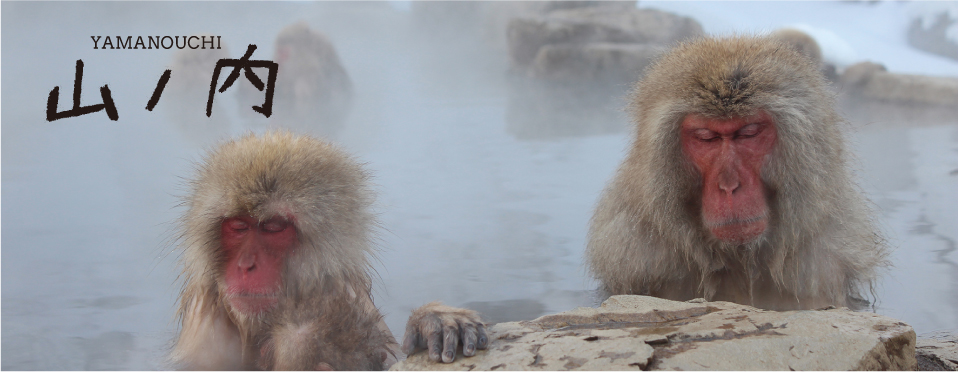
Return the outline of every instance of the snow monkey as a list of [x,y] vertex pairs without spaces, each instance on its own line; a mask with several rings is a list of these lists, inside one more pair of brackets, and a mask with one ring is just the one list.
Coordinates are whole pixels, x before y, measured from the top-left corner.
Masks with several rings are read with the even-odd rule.
[[771,37],[782,42],[808,57],[815,63],[819,65],[823,64],[823,57],[821,49],[815,39],[806,33],[800,30],[792,28],[781,28],[770,34]]
[[788,45],[769,37],[736,36],[724,38],[704,38],[679,44],[650,67],[633,92],[629,109],[635,125],[631,150],[600,198],[591,222],[587,252],[588,266],[606,294],[641,294],[677,300],[698,298],[735,302],[772,310],[821,308],[829,305],[861,307],[880,270],[888,265],[886,241],[871,221],[869,204],[851,178],[841,119],[834,107],[834,101],[818,68]]
[[[353,102],[353,83],[342,63],[334,45],[326,36],[309,28],[305,22],[298,22],[282,29],[276,37],[273,61],[278,64],[278,68],[274,99],[274,116],[270,118],[270,123],[274,126],[323,135],[327,137],[337,135],[344,127]],[[255,114],[249,107],[254,104],[262,103],[263,93],[258,91],[250,84],[243,84],[240,93],[241,108],[243,113]]]
[[[354,159],[329,144],[311,137],[272,132],[259,136],[251,134],[226,143],[209,153],[191,183],[191,195],[183,202],[188,209],[180,221],[180,235],[183,287],[180,295],[178,317],[182,327],[169,356],[175,368],[210,369],[383,370],[396,361],[399,347],[372,301],[371,292],[370,260],[376,252],[371,242],[376,224],[371,208],[374,196],[367,183],[369,175]],[[454,356],[460,339],[466,351],[484,347],[487,342],[483,325],[474,311],[429,305],[415,311],[425,315],[410,320],[408,338]]]

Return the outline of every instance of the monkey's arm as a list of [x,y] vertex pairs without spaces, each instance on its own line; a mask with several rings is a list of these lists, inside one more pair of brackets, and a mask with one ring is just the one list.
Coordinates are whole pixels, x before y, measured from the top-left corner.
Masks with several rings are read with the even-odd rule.
[[379,319],[376,328],[383,336],[385,344],[381,351],[382,359],[382,369],[387,370],[398,361],[400,347],[394,336],[386,323],[379,310],[376,306],[371,296],[367,295],[357,296],[356,292],[363,292],[358,289],[350,289],[349,293],[351,297],[360,301],[362,307],[368,312],[376,315]]
[[381,319],[377,326],[383,334],[387,336],[386,349],[384,353],[383,368],[387,370],[398,361],[398,356],[400,351],[400,347],[393,336],[386,323],[385,319]]
[[463,355],[468,357],[475,355],[476,349],[486,349],[488,344],[488,338],[483,324],[478,313],[472,310],[450,307],[437,302],[432,302],[414,310],[407,323],[402,349],[405,354],[410,355],[420,349],[427,349],[431,360],[451,363],[455,358],[457,346],[461,342],[463,346]]
[[222,307],[210,304],[202,298],[194,297],[189,300],[183,318],[182,329],[171,355],[174,368],[188,370],[243,369],[242,352],[240,337],[236,328],[229,319]]
[[400,347],[381,314],[370,297],[368,296],[362,296],[363,304],[367,310],[376,314],[379,314],[380,319],[377,325],[377,329],[385,336],[385,348],[382,353],[383,355],[382,366],[383,364],[383,370],[387,370],[398,361],[398,356],[400,351]]

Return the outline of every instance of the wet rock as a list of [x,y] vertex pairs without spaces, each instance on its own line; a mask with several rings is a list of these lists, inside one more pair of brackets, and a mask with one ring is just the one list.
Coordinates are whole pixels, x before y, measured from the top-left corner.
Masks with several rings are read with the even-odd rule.
[[[607,65],[565,63],[564,58],[572,55],[580,61],[607,61],[622,57],[632,57],[640,60],[629,62],[617,62],[624,67],[643,65],[655,54],[647,53],[645,48],[613,47],[607,44],[590,48],[595,43],[637,44],[641,46],[664,46],[691,37],[703,34],[701,25],[693,19],[651,9],[618,9],[603,7],[560,9],[541,16],[515,18],[508,24],[507,39],[510,57],[515,68],[522,70],[532,67],[534,76],[550,76],[555,74],[547,68],[554,65],[566,70],[573,66],[585,76],[594,74],[591,69],[608,69]],[[567,76],[568,70],[558,75]]]
[[952,332],[939,332],[923,336],[917,339],[916,348],[916,355],[919,370],[927,370],[954,371],[958,370],[958,333]]
[[597,8],[607,8],[623,10],[635,8],[635,2],[625,1],[599,1],[554,0],[550,1],[418,1],[412,3],[412,9],[417,25],[429,30],[435,30],[437,25],[440,29],[450,30],[470,30],[479,32],[484,40],[488,42],[498,51],[504,50],[506,43],[506,29],[508,24],[512,19],[520,17],[532,17],[544,15],[555,10],[592,7]]
[[775,312],[732,303],[695,301],[679,302],[644,296],[613,296],[597,308],[581,308],[528,321],[496,324],[489,328],[490,347],[469,358],[460,356],[451,364],[432,363],[422,351],[393,366],[394,370],[478,370],[585,369],[647,370],[652,369],[787,370],[916,369],[915,334],[911,327],[896,320],[870,313],[854,312],[845,309]]
[[517,17],[511,20],[507,29],[506,36],[513,72],[507,120],[509,132],[521,139],[566,137],[621,132],[627,128],[627,120],[622,120],[621,109],[625,102],[626,94],[634,82],[640,79],[642,71],[674,42],[704,34],[701,25],[693,19],[651,9],[636,9],[634,3],[626,3],[629,7],[599,6],[552,10],[546,14]]
[[601,42],[582,45],[570,44],[551,44],[541,47],[531,65],[531,71],[535,77],[551,79],[570,79],[581,78],[591,80],[634,81],[646,66],[650,64],[653,59],[664,51],[665,47],[657,45],[625,43],[615,43]]
[[840,82],[844,91],[848,94],[867,100],[875,100],[896,103],[901,103],[956,106],[958,102],[958,78],[927,76],[889,73],[882,65],[870,62],[863,62],[848,67],[844,72]]
[[931,22],[927,22],[921,18],[917,18],[912,21],[909,27],[907,35],[909,45],[921,50],[953,59],[958,60],[958,32],[951,32],[953,36],[949,37],[949,29],[953,30],[958,29],[958,6],[956,6],[955,17],[951,16],[947,10],[941,11],[931,18]]

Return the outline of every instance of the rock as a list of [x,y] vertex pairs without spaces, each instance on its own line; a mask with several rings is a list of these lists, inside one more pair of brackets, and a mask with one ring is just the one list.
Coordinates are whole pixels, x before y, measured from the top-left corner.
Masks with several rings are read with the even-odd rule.
[[550,1],[412,1],[412,11],[417,25],[423,27],[431,32],[435,32],[436,28],[446,30],[448,34],[457,34],[452,30],[459,31],[467,30],[480,33],[482,38],[498,51],[504,50],[506,43],[506,27],[513,18],[522,17],[531,17],[543,15],[555,10],[589,7],[609,8],[622,10],[635,8],[635,2],[623,1],[593,1],[554,0]]
[[506,40],[514,74],[514,85],[507,114],[508,131],[520,139],[536,139],[620,132],[626,130],[628,121],[621,119],[621,108],[625,103],[624,96],[646,67],[672,43],[704,34],[701,25],[693,19],[651,9],[637,9],[632,2],[629,7],[599,6],[554,10],[543,15],[531,15],[512,19],[507,27]]
[[524,68],[535,60],[543,47],[550,44],[566,44],[579,45],[602,42],[665,45],[691,37],[704,34],[701,25],[693,19],[651,9],[618,9],[606,7],[591,7],[589,8],[559,9],[542,16],[522,17],[514,19],[509,23],[507,30],[507,39],[510,57],[515,67]]
[[918,363],[919,370],[937,370],[954,371],[958,370],[958,333],[952,332],[940,332],[923,336],[917,339],[916,348],[916,356]]
[[542,3],[541,7],[543,13],[548,13],[555,10],[563,9],[586,8],[602,8],[624,10],[632,9],[636,7],[636,2],[632,1],[620,1],[616,0],[610,1],[580,0],[554,0],[550,1],[532,1],[532,3]]
[[653,59],[664,51],[666,47],[644,44],[599,42],[581,45],[567,43],[543,45],[538,52],[529,69],[533,77],[551,79],[574,79],[622,81],[631,82],[636,80],[645,67],[649,65]]
[[911,327],[896,320],[870,313],[854,312],[845,309],[775,312],[732,303],[695,301],[679,302],[644,296],[613,296],[597,308],[578,308],[568,312],[544,316],[531,321],[500,323],[489,328],[490,345],[487,350],[478,351],[476,356],[467,358],[460,355],[451,365],[428,361],[427,353],[420,352],[393,366],[393,370],[485,370],[580,369],[587,370],[610,369],[623,370],[654,369],[785,370],[916,369],[915,334]]
[[855,86],[864,86],[875,74],[880,73],[887,72],[886,68],[883,65],[866,61],[847,67],[842,75],[841,82],[846,85]]
[[900,103],[958,106],[958,78],[940,77],[889,73],[882,65],[869,62],[863,62],[848,67],[842,76],[840,81],[845,91],[863,99]]
[[[917,18],[912,21],[909,27],[907,35],[909,45],[921,50],[953,59],[958,60],[958,32],[952,32],[956,36],[949,37],[949,29],[958,29],[958,18],[954,18],[950,16],[948,11],[942,11],[933,17],[933,21],[926,28],[926,23],[921,18]],[[958,16],[958,10],[955,15]]]

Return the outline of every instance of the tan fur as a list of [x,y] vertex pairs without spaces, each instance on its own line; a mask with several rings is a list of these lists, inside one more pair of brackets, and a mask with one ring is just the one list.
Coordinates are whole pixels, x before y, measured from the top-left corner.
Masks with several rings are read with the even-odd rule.
[[782,28],[770,34],[770,37],[784,43],[810,59],[814,63],[818,65],[822,64],[822,52],[816,40],[805,32],[796,29],[788,28]]
[[[374,197],[367,185],[368,175],[354,160],[329,144],[312,138],[284,133],[268,133],[262,136],[248,135],[226,143],[209,153],[191,184],[192,194],[184,203],[189,209],[180,222],[184,287],[181,293],[178,314],[182,328],[170,356],[176,367],[188,369],[227,369],[254,368],[269,337],[294,319],[315,316],[312,326],[322,331],[319,340],[339,340],[349,338],[354,334],[336,334],[336,328],[372,335],[362,347],[354,345],[350,350],[360,354],[374,348],[379,356],[388,351],[393,354],[398,347],[372,303],[369,259],[375,254],[371,241],[375,221],[370,209]],[[292,215],[300,243],[286,259],[280,307],[264,317],[252,319],[230,308],[222,299],[225,288],[224,281],[223,254],[220,248],[220,226],[225,217],[250,215],[262,221],[276,215]],[[289,343],[274,343],[281,350],[291,349]]]
[[354,306],[357,301],[355,295],[336,289],[336,283],[326,283],[331,286],[320,295],[295,301],[288,299],[270,334],[270,338],[259,366],[264,369],[281,370],[316,370],[323,364],[335,370],[383,370],[387,357],[395,357],[394,351],[384,346],[392,340],[391,334],[377,327],[383,318],[373,306]]
[[[691,40],[674,48],[648,69],[644,80],[637,84],[630,109],[635,125],[634,142],[610,185],[603,193],[592,220],[587,251],[589,269],[608,294],[644,294],[678,300],[702,297],[712,300],[726,300],[771,309],[810,309],[829,305],[853,306],[860,302],[863,290],[870,290],[880,268],[888,265],[885,241],[872,222],[867,202],[851,179],[842,128],[844,122],[835,111],[834,101],[818,68],[788,46],[767,37],[738,37]],[[701,178],[682,152],[679,137],[680,123],[687,114],[694,113],[717,118],[746,115],[762,109],[773,115],[778,133],[777,143],[762,171],[770,212],[769,227],[761,237],[745,246],[734,246],[711,237],[701,222]]]
[[476,311],[468,309],[451,307],[444,305],[439,302],[435,301],[424,305],[413,311],[407,323],[407,334],[416,332],[412,328],[420,325],[435,328],[427,332],[421,333],[433,333],[441,331],[439,327],[443,325],[443,321],[431,322],[424,320],[429,317],[444,316],[461,321],[470,322],[474,324],[483,324],[479,315]]

